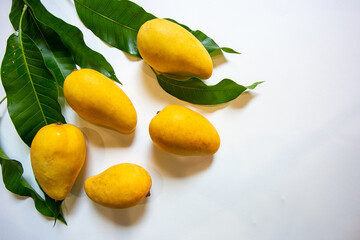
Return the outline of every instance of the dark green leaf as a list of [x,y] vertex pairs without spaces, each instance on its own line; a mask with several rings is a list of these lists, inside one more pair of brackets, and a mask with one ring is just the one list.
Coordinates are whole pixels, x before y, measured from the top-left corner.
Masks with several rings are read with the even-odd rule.
[[34,15],[31,10],[27,10],[22,21],[22,30],[35,42],[42,54],[45,63],[47,67],[53,75],[61,88],[65,79],[76,67],[75,63],[71,54],[67,48],[63,44],[60,38],[57,33],[47,26],[42,24],[35,19]]
[[57,33],[61,39],[62,43],[66,46],[73,56],[76,64],[83,68],[90,68],[96,70],[100,72],[106,76],[118,82],[119,82],[112,67],[103,56],[99,53],[89,48],[85,43],[83,39],[83,35],[81,31],[76,27],[71,25],[56,17],[46,10],[46,8],[41,4],[40,0],[25,0],[25,2],[31,9],[37,21],[51,29]]
[[[157,17],[147,12],[137,4],[130,1],[120,0],[104,0],[100,1],[86,0],[75,0],[75,4],[78,15],[84,24],[98,37],[109,44],[123,51],[136,56],[141,57],[137,48],[137,33],[143,23]],[[202,32],[198,30],[194,31],[190,29],[190,28],[171,19],[167,19],[180,25],[192,33],[202,43],[209,53],[211,53],[217,50],[222,50],[229,53],[239,53],[229,48],[221,48],[210,38]]]
[[19,29],[19,25],[21,16],[24,6],[24,1],[22,0],[12,0],[12,4],[11,9],[9,16],[10,21],[14,29],[17,30]]
[[193,34],[203,45],[209,53],[212,53],[218,50],[222,50],[225,52],[230,53],[234,53],[239,54],[239,52],[227,47],[219,47],[219,45],[212,39],[199,30],[191,30],[189,27],[174,20],[169,18],[166,18],[166,19],[175,23],[181,26]]
[[257,82],[248,87],[240,85],[229,79],[224,79],[220,82],[215,85],[210,86],[205,84],[201,79],[194,77],[184,80],[179,80],[165,76],[165,75],[155,73],[160,86],[167,92],[173,96],[177,98],[194,104],[207,105],[214,105],[228,102],[236,98],[247,89],[253,89],[262,82]]
[[[67,48],[63,44],[59,36],[50,28],[38,22],[31,11],[27,10],[22,20],[22,30],[36,43],[42,54],[44,58],[46,66],[47,66],[60,86],[62,86],[64,81],[65,77],[70,73],[76,68],[75,63],[71,54]],[[25,4],[23,0],[13,0],[12,3],[11,13],[10,13],[9,17],[14,29],[19,29],[19,23],[22,12]]]
[[24,33],[20,30],[17,34],[13,34],[8,38],[6,50],[1,67],[1,77],[3,86],[7,96],[8,111],[12,121],[21,139],[29,146],[31,146],[32,139],[40,128],[48,124],[58,122],[66,122],[61,113],[61,107],[57,101],[58,95],[58,90],[56,82],[52,75],[47,69],[44,63],[41,53],[33,41]]
[[61,205],[62,201],[57,201],[50,198],[45,194],[46,198],[46,201],[40,197],[37,193],[22,176],[23,174],[23,169],[21,163],[15,160],[9,159],[6,155],[0,145],[0,162],[2,169],[2,176],[4,184],[7,190],[15,194],[22,196],[31,197],[34,201],[35,207],[39,212],[45,216],[54,218],[66,224],[64,217],[61,210]]
[[97,36],[112,46],[130,54],[140,57],[137,47],[136,39],[138,30],[144,22],[145,22],[156,17],[147,12],[141,7],[130,1],[106,0],[97,1],[91,0],[74,0],[78,15],[84,24]]

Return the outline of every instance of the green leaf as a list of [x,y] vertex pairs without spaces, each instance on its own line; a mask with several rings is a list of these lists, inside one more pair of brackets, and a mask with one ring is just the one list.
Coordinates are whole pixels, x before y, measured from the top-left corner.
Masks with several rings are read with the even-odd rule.
[[33,41],[24,33],[20,30],[17,34],[13,34],[8,38],[6,50],[1,67],[1,77],[3,86],[7,96],[8,111],[12,121],[21,139],[30,147],[32,140],[39,129],[47,124],[59,122],[66,122],[61,113],[61,107],[57,101],[58,95],[58,90],[56,82],[52,75],[47,69],[44,63],[41,53]]
[[136,39],[138,30],[144,22],[155,18],[155,16],[147,12],[140,6],[130,1],[106,0],[97,1],[91,0],[74,0],[77,12],[84,25],[91,30],[94,34],[107,43],[127,53],[140,57],[137,47]]
[[[39,195],[22,176],[23,172],[22,164],[15,160],[9,159],[5,153],[0,144],[0,164],[2,167],[2,175],[4,184],[7,190],[17,195],[31,197],[34,201],[35,207],[39,212],[45,216],[55,218],[55,224],[57,219],[65,224],[66,222],[61,209],[61,205],[63,201],[59,201],[52,199],[44,192],[45,200],[40,197]],[[6,95],[0,102],[0,105],[7,97]]]
[[[74,0],[77,12],[84,25],[91,30],[94,34],[107,43],[127,53],[140,57],[137,47],[137,33],[141,26],[147,21],[156,18],[155,16],[147,12],[141,7],[134,2],[122,0],[104,0],[100,1],[88,0]],[[210,38],[202,32],[198,30],[194,31],[184,25],[179,23],[172,19],[167,19],[178,24],[185,28],[200,40],[209,53],[211,53],[217,50],[222,50],[229,53],[239,53],[229,48],[221,48],[216,44],[214,40]]]
[[40,0],[25,0],[25,2],[31,9],[37,21],[41,23],[41,24],[50,28],[58,34],[61,39],[62,43],[66,46],[73,56],[76,64],[83,68],[90,68],[96,70],[100,72],[106,76],[120,83],[120,81],[118,80],[112,67],[107,61],[104,56],[97,52],[91,49],[86,45],[84,41],[82,32],[76,27],[71,25],[56,17],[46,10],[46,8],[41,4]]
[[10,21],[14,29],[17,30],[19,29],[19,25],[21,16],[24,6],[24,1],[22,0],[12,0],[12,4],[11,9],[9,16]]
[[42,199],[39,195],[22,176],[23,174],[23,169],[22,164],[18,161],[10,159],[6,155],[0,145],[0,162],[2,169],[2,176],[4,184],[7,190],[15,194],[22,196],[31,197],[34,201],[35,207],[37,211],[45,216],[57,219],[65,224],[66,222],[62,213],[61,209],[61,205],[62,201],[57,201],[50,198],[45,194],[46,200]]
[[212,53],[218,50],[223,50],[224,52],[231,53],[239,54],[239,52],[227,47],[219,47],[219,45],[212,39],[199,30],[191,30],[189,27],[174,20],[169,18],[166,18],[166,19],[175,23],[181,26],[190,32],[199,40],[209,53]]
[[53,75],[60,87],[62,87],[65,79],[76,67],[74,60],[69,50],[65,47],[57,33],[47,26],[42,24],[35,19],[33,12],[30,10],[26,12],[22,21],[22,29],[36,44],[41,52],[44,59],[45,64],[50,71]]
[[179,80],[172,78],[166,76],[162,74],[159,74],[154,71],[160,86],[167,92],[178,99],[186,101],[190,103],[204,105],[213,105],[225,103],[230,101],[236,98],[246,90],[249,89],[253,89],[262,82],[257,82],[248,87],[240,85],[233,81],[229,79],[224,79],[215,85],[210,86],[205,84],[201,79],[194,77],[184,80]]
[[230,48],[226,47],[221,47],[221,50],[228,53],[241,54],[241,53],[234,50]]
[[[47,202],[38,195],[37,193],[22,176],[23,174],[23,169],[21,163],[15,160],[10,159],[5,155],[2,152],[0,158],[0,163],[2,167],[2,175],[4,184],[7,190],[17,195],[31,197],[34,201],[35,207],[39,212],[45,216],[50,217],[57,219],[66,224],[64,217],[61,210],[61,205],[62,201],[58,201],[51,199],[47,196]],[[52,206],[53,208],[49,207]]]
[[[75,63],[71,54],[67,48],[65,47],[57,33],[50,28],[42,24],[35,19],[34,15],[31,10],[27,10],[23,17],[22,22],[22,29],[36,44],[40,50],[43,56],[46,65],[60,86],[62,87],[65,79],[67,75],[71,73],[76,67]],[[12,5],[11,12],[9,17],[14,29],[19,29],[19,23],[22,11],[25,5],[24,0],[13,0]]]

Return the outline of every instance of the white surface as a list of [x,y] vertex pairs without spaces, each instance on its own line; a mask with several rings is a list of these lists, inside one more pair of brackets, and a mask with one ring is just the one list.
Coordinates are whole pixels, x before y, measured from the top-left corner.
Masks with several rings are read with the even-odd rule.
[[[88,155],[86,164],[64,204],[65,215],[68,225],[56,224],[36,212],[32,200],[13,195],[0,184],[0,239],[79,239],[86,234],[86,239],[191,239],[342,240],[360,239],[360,146],[360,0],[329,1],[321,0],[309,1],[259,0],[253,1],[233,0],[135,1],[157,17],[171,17],[195,29],[201,29],[220,45],[232,47],[244,54],[240,55],[227,54],[216,58],[214,76],[207,83],[215,83],[226,76],[244,85],[263,80],[267,81],[254,90],[227,104],[215,107],[195,106],[176,99],[162,90],[146,64],[129,57],[118,50],[107,46],[84,27],[78,18],[71,0],[43,0],[44,4],[51,12],[81,29],[89,46],[103,54],[113,66],[124,90],[132,100],[138,112],[138,125],[135,133],[128,136],[97,126],[77,117],[70,109],[66,109],[67,119],[81,128],[87,137]],[[182,158],[167,154],[154,147],[148,133],[148,124],[156,112],[169,104],[180,104],[198,111],[208,118],[218,130],[222,141],[220,149],[213,157],[196,157]],[[152,196],[143,204],[126,210],[113,210],[92,203],[84,193],[83,182],[87,177],[98,173],[113,165],[122,162],[132,162],[143,166],[151,173],[153,180]],[[23,162],[27,178],[31,179],[28,150],[17,137],[5,109],[5,103],[0,106],[1,118],[1,142],[8,155]],[[7,37],[13,32],[8,16],[11,0],[1,1],[1,15],[0,56],[4,55]],[[0,98],[5,95],[1,87]]]

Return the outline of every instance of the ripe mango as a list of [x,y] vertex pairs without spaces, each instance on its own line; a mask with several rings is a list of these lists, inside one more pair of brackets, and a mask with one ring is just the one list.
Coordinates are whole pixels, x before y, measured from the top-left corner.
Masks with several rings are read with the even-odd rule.
[[205,48],[197,38],[184,28],[177,24],[164,19],[153,19],[144,23],[139,29],[137,37],[137,44],[139,52],[144,61],[157,71],[163,73],[185,77],[191,77],[193,76],[205,79],[209,78],[212,74],[213,68],[212,60],[209,54]]
[[81,69],[74,71],[65,78],[63,89],[65,98],[72,109],[82,117],[94,123],[108,127],[127,134],[133,132],[137,123],[137,113],[130,99],[116,83],[104,75],[97,71],[90,69]]
[[150,136],[155,145],[167,152],[180,155],[195,155],[214,154],[218,149],[220,145],[220,138],[218,133],[214,126],[202,115],[186,107],[175,105],[168,105],[155,116],[150,122],[149,129]]
[[47,195],[56,200],[62,200],[67,196],[71,189],[85,161],[86,153],[86,144],[84,136],[80,129],[73,125],[58,123],[45,126],[39,130],[32,141],[30,154],[32,169],[37,180],[41,187]]
[[116,208],[126,208],[134,206],[140,203],[149,193],[152,183],[151,177],[145,169],[138,165],[130,163],[123,163],[112,166],[101,173],[97,175],[90,177],[86,180],[84,185],[86,194],[90,199],[99,204],[107,207]]

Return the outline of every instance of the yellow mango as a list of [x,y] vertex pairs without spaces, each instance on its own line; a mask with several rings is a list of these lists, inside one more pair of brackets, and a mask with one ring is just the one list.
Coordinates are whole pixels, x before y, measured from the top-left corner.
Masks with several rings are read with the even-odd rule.
[[149,194],[152,183],[151,177],[145,169],[138,165],[130,163],[121,163],[123,164],[118,164],[111,167],[99,174],[88,178],[84,184],[85,191],[88,197],[95,202],[106,207],[117,208],[126,208],[134,206],[138,204]]
[[69,193],[85,161],[86,153],[86,144],[84,136],[80,129],[73,125],[58,123],[45,126],[39,130],[32,141],[30,154],[32,169],[37,180],[41,187],[47,195],[56,200],[63,200]]
[[184,28],[177,24],[164,19],[153,19],[144,23],[139,29],[137,37],[137,44],[139,52],[144,61],[147,63],[158,72],[186,77],[194,76],[205,79],[209,78],[212,74],[213,68],[212,60],[209,54],[205,48],[197,38]]
[[111,128],[126,134],[133,132],[137,123],[137,113],[130,99],[116,83],[104,75],[97,71],[90,69],[81,69],[74,71],[66,77],[63,88],[65,99],[73,110],[82,117],[94,123]]
[[218,133],[214,126],[202,115],[186,107],[175,105],[168,105],[155,116],[151,121],[149,125],[149,130],[150,136],[155,145],[167,152],[179,155],[195,155],[214,154],[218,149],[220,145],[220,138]]

